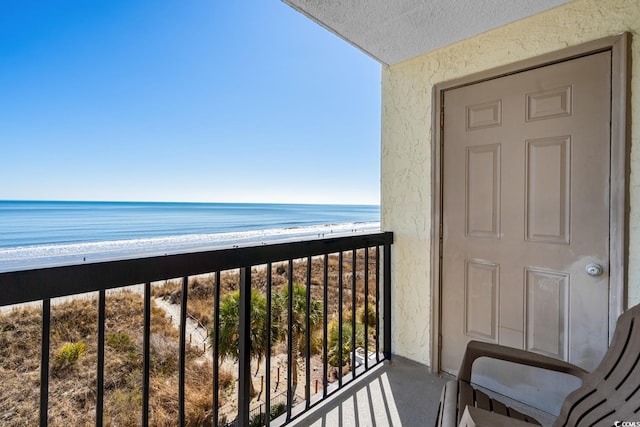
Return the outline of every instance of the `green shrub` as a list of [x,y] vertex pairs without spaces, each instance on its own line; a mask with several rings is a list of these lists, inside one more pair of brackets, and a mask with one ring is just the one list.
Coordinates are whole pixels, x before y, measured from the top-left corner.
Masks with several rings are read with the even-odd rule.
[[265,417],[265,413],[261,412],[251,417],[251,418],[249,422],[248,427],[260,427],[265,426],[266,422]]
[[[266,414],[262,412],[253,416],[252,416],[249,422],[248,427],[261,427],[266,425]],[[270,408],[270,412],[269,419],[273,420],[285,412],[286,412],[286,405],[282,403],[274,405]]]
[[[333,366],[338,366],[340,361],[339,336],[339,324],[335,318],[328,324],[328,363]],[[350,354],[352,351],[352,333],[353,335],[352,324],[350,321],[343,321],[342,326],[342,366],[347,366],[350,362]],[[356,322],[356,347],[362,347],[364,344],[364,325]]]
[[55,363],[60,366],[70,365],[74,363],[85,353],[87,348],[85,343],[83,341],[79,341],[75,343],[65,343],[58,351],[55,356]]
[[107,344],[115,350],[122,352],[128,352],[136,349],[135,343],[130,336],[124,333],[112,333],[107,335]]
[[270,408],[270,420],[273,420],[286,412],[286,404],[282,403],[281,403],[275,405]]

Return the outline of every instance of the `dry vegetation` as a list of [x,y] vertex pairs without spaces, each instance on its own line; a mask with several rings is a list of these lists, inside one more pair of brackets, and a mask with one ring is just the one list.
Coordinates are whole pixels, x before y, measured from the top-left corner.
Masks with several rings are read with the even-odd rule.
[[[97,345],[97,304],[95,299],[78,299],[52,305],[50,348],[49,426],[68,426],[95,425]],[[142,359],[143,301],[141,295],[133,292],[108,294],[105,333],[104,425],[133,426],[140,424],[142,403]],[[0,426],[37,425],[40,382],[41,309],[37,308],[22,308],[0,315]],[[178,418],[178,332],[162,309],[152,305],[151,344],[150,424],[156,426],[173,426]],[[209,358],[203,356],[203,349],[188,348],[186,358],[186,411],[187,425],[211,424],[212,408],[212,366]],[[215,275],[193,277],[189,284],[188,314],[207,329],[212,325]],[[328,257],[327,305],[329,322],[337,323],[339,284],[339,260],[337,254]],[[352,252],[345,252],[343,262],[343,313],[345,322],[352,317]],[[324,257],[312,258],[310,288],[313,299],[324,300]],[[364,319],[364,250],[358,250],[356,257],[356,308],[359,318]],[[236,375],[220,369],[220,407],[233,405],[233,395],[236,391]],[[181,304],[181,281],[168,281],[152,288],[154,297],[163,298],[174,304]],[[375,323],[375,255],[369,251],[369,324]],[[288,282],[288,263],[273,264],[271,280],[274,294],[281,291]],[[239,273],[235,270],[221,273],[221,298],[238,288]],[[266,294],[267,270],[262,266],[252,270],[252,287]],[[307,285],[307,259],[294,261],[293,282]],[[322,329],[315,331],[312,337],[312,354],[320,354],[322,350]],[[287,350],[282,344],[273,349],[274,355]],[[371,336],[376,332],[370,327]]]
[[[211,327],[213,316],[213,301],[215,282],[215,275],[204,275],[191,279],[189,283],[187,311],[189,315],[206,327]],[[328,307],[329,319],[338,314],[339,274],[339,256],[334,254],[328,257],[328,272],[327,276],[328,288]],[[312,298],[323,301],[324,285],[324,257],[316,257],[312,259],[310,288]],[[352,297],[352,252],[345,252],[343,258],[343,312],[351,311]],[[364,264],[365,250],[357,250],[356,255],[356,310],[363,310],[365,294],[364,277]],[[153,289],[153,296],[165,298],[175,304],[180,304],[181,298],[181,281],[168,281]],[[279,292],[288,282],[288,263],[273,264],[272,271],[272,293]],[[239,273],[236,269],[221,273],[220,289],[221,297],[238,289]],[[368,265],[368,289],[370,311],[375,301],[376,262],[374,252],[370,249]],[[266,265],[252,268],[252,288],[257,289],[266,295],[267,277]],[[307,283],[307,259],[293,261],[293,282],[303,284]]]
[[[376,287],[376,262],[374,250],[369,250],[368,271],[368,282],[369,316],[364,316],[365,286],[365,250],[357,250],[356,255],[356,316],[359,323],[356,335],[357,346],[363,346],[364,329],[363,324],[367,320],[369,325],[369,350],[375,349],[375,332],[376,312],[375,307]],[[324,301],[324,257],[312,257],[309,287],[312,299],[322,301],[327,307],[329,327],[337,330],[340,284],[339,276],[340,270],[338,254],[332,254],[327,258],[327,302]],[[190,317],[197,320],[202,326],[208,328],[212,327],[215,280],[215,274],[192,277],[188,286],[187,311]],[[320,324],[312,333],[310,342],[311,364],[312,368],[311,379],[312,393],[316,382],[321,386],[325,375],[331,383],[338,379],[337,341],[332,347],[331,335],[338,335],[329,330],[329,369],[325,374],[322,360],[323,340],[322,319]],[[349,371],[351,344],[350,338],[351,334],[353,273],[352,252],[344,252],[343,257],[342,273],[343,319],[343,374]],[[165,299],[174,304],[180,304],[182,295],[182,280],[171,280],[154,287],[152,292],[155,297]],[[271,272],[272,295],[282,292],[289,282],[288,262],[273,263]],[[223,271],[220,277],[220,291],[221,299],[237,290],[239,286],[239,270]],[[265,295],[268,281],[266,265],[252,268],[252,288]],[[307,258],[293,261],[292,282],[307,286]],[[272,348],[272,356],[286,356],[288,344],[284,341]],[[304,392],[305,375],[303,362],[300,363],[302,369],[298,372],[300,385],[297,392]],[[236,410],[233,396],[228,407],[221,412],[232,417]],[[299,354],[305,353],[305,340],[299,340]],[[286,362],[280,365],[282,372],[286,371]]]
[[[95,425],[97,346],[97,312],[95,300],[79,299],[53,306],[51,314],[49,404],[49,426],[70,426]],[[107,300],[105,334],[104,425],[135,426],[141,423],[143,302],[140,295],[129,292],[108,295]],[[24,308],[0,315],[0,423],[4,426],[18,426],[37,425],[39,413],[41,318],[40,308]],[[150,425],[169,426],[175,425],[178,412],[178,344],[177,331],[170,323],[161,309],[152,306],[151,339]],[[212,366],[198,351],[188,348],[186,378],[186,408],[188,425],[203,425],[207,419],[211,423],[212,405]],[[221,375],[221,386],[230,386],[235,378],[224,371]]]

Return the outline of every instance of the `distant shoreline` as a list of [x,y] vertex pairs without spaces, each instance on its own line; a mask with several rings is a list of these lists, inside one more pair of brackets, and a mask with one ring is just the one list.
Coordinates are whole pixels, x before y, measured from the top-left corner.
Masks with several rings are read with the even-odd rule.
[[262,205],[285,206],[309,206],[313,207],[322,206],[351,207],[368,207],[379,208],[380,204],[360,203],[351,203],[347,204],[335,203],[303,203],[281,202],[216,202],[194,201],[144,201],[122,200],[83,200],[29,199],[0,199],[0,203],[8,202],[9,203],[19,203],[74,204],[129,204],[168,205],[233,205],[256,206]]
[[380,231],[380,222],[366,222],[352,223],[316,225],[317,226],[297,226],[282,228],[203,234],[189,234],[173,236],[141,238],[65,244],[51,244],[4,248],[0,248],[0,272],[100,262],[134,258],[158,256],[239,247],[262,245],[299,240],[308,240]]
[[218,249],[236,246],[259,245],[280,241],[320,238],[324,236],[379,230],[380,225],[380,208],[376,206],[354,205],[322,205],[251,203],[137,202],[41,201],[0,201],[0,271],[7,271],[96,262]]

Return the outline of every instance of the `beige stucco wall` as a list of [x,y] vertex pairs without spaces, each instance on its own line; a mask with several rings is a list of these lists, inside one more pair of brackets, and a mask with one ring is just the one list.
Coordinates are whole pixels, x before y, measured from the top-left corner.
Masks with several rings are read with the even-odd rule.
[[640,304],[640,16],[640,0],[578,0],[563,6],[438,50],[403,63],[384,68],[382,74],[382,229],[394,231],[395,237],[393,256],[393,352],[425,364],[430,364],[431,345],[429,332],[431,325],[430,241],[437,234],[431,227],[431,193],[432,179],[431,154],[432,90],[434,84],[583,43],[627,31],[632,33],[632,119],[630,197],[630,232],[628,305]]

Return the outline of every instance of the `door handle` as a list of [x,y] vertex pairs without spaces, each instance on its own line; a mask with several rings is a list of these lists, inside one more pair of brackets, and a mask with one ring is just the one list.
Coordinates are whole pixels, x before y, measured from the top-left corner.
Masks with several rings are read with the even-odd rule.
[[601,276],[603,273],[603,268],[600,264],[594,263],[589,263],[585,268],[586,271],[590,276],[595,277]]

